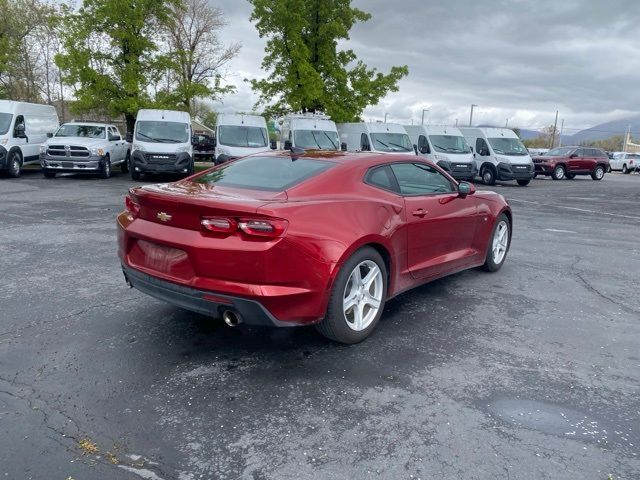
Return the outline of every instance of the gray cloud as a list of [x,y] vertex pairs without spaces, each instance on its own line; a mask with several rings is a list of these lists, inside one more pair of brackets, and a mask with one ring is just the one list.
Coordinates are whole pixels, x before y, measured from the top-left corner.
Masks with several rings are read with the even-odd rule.
[[[479,104],[473,117],[476,122],[503,124],[508,117],[510,125],[528,128],[549,125],[558,109],[567,126],[578,128],[639,113],[640,91],[637,87],[640,74],[640,9],[636,1],[522,0],[452,0],[448,1],[402,0],[387,2],[380,0],[355,0],[354,5],[373,14],[372,20],[353,28],[350,41],[342,43],[342,48],[351,48],[370,66],[386,71],[393,65],[408,64],[411,75],[400,82],[400,91],[389,95],[378,104],[367,109],[364,116],[368,119],[382,119],[387,112],[390,119],[402,122],[419,121],[423,108],[429,108],[428,119],[434,123],[468,122],[470,103]],[[223,32],[229,42],[242,41],[243,50],[230,66],[228,80],[238,86],[238,93],[224,99],[224,103],[216,106],[222,110],[249,110],[257,99],[243,79],[260,77],[264,43],[248,20],[252,8],[248,2],[239,0],[211,0],[224,10],[230,23]]]

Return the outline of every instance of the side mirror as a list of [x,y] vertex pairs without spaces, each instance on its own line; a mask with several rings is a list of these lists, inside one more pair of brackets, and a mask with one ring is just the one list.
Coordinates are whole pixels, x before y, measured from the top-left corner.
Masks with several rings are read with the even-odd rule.
[[578,156],[578,154],[576,153],[572,153],[569,158],[577,158]]
[[459,183],[458,188],[459,197],[464,198],[469,195],[473,195],[474,194],[476,190],[474,185],[470,183],[464,181]]
[[199,143],[198,137],[194,135],[194,136],[191,137],[191,144],[194,145],[198,145]]
[[418,155],[418,148],[416,144],[413,144],[413,148],[416,155]]
[[270,148],[273,150],[277,150],[277,144],[276,140],[271,140],[270,143]]
[[489,156],[490,154],[488,149],[484,148],[479,152],[480,156]]
[[14,137],[17,138],[26,138],[25,129],[25,128],[24,124],[19,124],[15,126],[14,131]]
[[284,145],[284,149],[287,150],[291,150],[292,148],[292,142],[289,140],[285,140]]
[[341,151],[347,151],[347,143],[345,142],[341,142],[340,147]]
[[217,140],[215,136],[213,136],[212,138],[211,136],[210,143],[211,145],[214,149],[217,145]]
[[47,138],[53,138],[53,134],[52,132],[48,132],[47,134]]
[[419,150],[421,154],[426,154],[430,153],[429,148],[428,146],[424,145],[419,149]]
[[133,133],[131,132],[127,132],[126,137],[126,141],[130,143],[134,142],[133,141]]

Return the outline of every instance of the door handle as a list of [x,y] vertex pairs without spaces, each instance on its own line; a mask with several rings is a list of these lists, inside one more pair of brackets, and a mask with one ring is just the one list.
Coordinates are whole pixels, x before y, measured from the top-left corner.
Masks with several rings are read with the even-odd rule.
[[412,214],[412,215],[417,217],[421,217],[421,218],[427,215],[428,211],[424,210],[423,208],[419,208],[419,209],[413,211]]

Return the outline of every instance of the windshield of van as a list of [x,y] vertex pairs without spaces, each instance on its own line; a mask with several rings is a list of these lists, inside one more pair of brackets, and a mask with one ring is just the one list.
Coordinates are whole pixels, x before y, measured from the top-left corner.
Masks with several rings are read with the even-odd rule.
[[498,138],[487,138],[490,144],[496,154],[522,156],[528,155],[528,152],[526,148],[518,138],[507,138],[502,137]]
[[429,138],[435,150],[439,152],[458,154],[470,153],[470,150],[463,136],[447,135],[430,135]]
[[399,133],[372,133],[370,134],[374,150],[386,152],[402,152],[413,151],[413,147],[407,134]]
[[99,139],[104,139],[106,130],[104,126],[83,125],[73,124],[63,124],[55,134],[55,137],[77,137]]
[[228,125],[224,126],[220,125],[218,131],[218,143],[226,146],[252,148],[265,147],[267,146],[268,138],[267,130],[265,128],[245,126],[236,126]]
[[282,157],[271,156],[267,157],[261,156],[252,156],[225,164],[221,167],[203,174],[191,181],[199,183],[248,189],[252,190],[283,191],[323,172],[335,165],[331,162],[301,157],[293,162],[290,156]]
[[137,121],[135,129],[136,131],[136,140],[144,142],[167,143],[188,143],[190,135],[190,126],[186,123],[162,121]]
[[563,157],[568,155],[574,150],[576,150],[572,147],[563,147],[559,148],[555,148],[550,150],[546,153],[545,152],[544,156],[561,156]]
[[296,147],[308,149],[335,150],[339,150],[339,141],[337,132],[333,131],[317,130],[294,130],[294,142]]
[[13,115],[8,113],[0,113],[0,135],[3,135],[7,133],[10,127]]

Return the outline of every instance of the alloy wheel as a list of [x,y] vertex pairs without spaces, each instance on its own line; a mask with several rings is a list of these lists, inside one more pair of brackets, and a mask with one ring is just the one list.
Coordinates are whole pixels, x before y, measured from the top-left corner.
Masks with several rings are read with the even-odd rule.
[[509,229],[507,224],[505,221],[501,221],[495,231],[493,239],[492,248],[493,259],[496,264],[500,264],[504,259],[507,251],[509,236]]
[[364,330],[373,322],[381,306],[384,287],[382,272],[376,263],[370,260],[365,260],[357,265],[352,271],[346,284],[343,296],[343,313],[348,326],[355,331],[360,331]]

